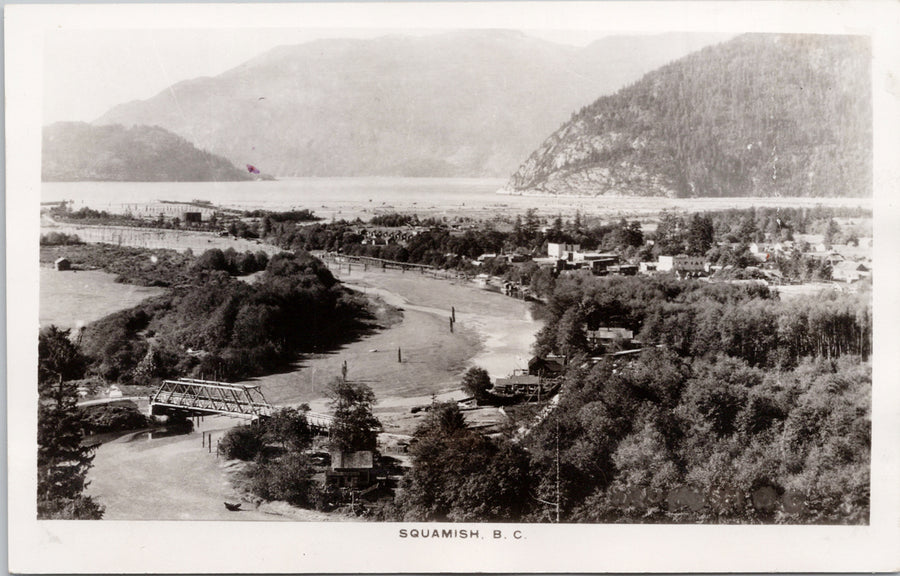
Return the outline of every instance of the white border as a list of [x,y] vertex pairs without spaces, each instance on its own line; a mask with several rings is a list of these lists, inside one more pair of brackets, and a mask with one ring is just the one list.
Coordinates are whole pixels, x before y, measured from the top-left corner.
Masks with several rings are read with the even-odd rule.
[[[900,11],[896,2],[556,2],[436,3],[346,3],[275,5],[8,5],[6,9],[7,219],[9,567],[12,572],[98,573],[103,572],[427,572],[770,571],[895,571],[900,569],[900,456],[900,416],[897,380],[898,326],[894,294],[900,284],[895,250],[900,246],[900,212],[897,205],[900,72],[897,44]],[[425,541],[398,538],[399,525],[351,523],[317,524],[182,522],[37,522],[34,517],[36,398],[36,359],[41,116],[43,31],[55,28],[85,29],[134,28],[242,28],[246,27],[595,29],[629,31],[779,31],[871,34],[874,52],[875,142],[875,386],[873,392],[872,513],[869,527],[523,525],[524,540],[492,540],[491,529],[512,530],[512,525],[445,525],[479,530],[485,539]]]

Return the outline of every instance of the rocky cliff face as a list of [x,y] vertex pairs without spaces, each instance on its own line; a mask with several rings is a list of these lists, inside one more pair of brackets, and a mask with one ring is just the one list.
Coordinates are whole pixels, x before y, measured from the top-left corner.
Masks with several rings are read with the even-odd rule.
[[663,196],[869,196],[872,188],[872,119],[868,41],[857,37],[745,35],[686,57],[649,74],[636,83],[581,109],[529,156],[510,179],[506,190],[513,193]]

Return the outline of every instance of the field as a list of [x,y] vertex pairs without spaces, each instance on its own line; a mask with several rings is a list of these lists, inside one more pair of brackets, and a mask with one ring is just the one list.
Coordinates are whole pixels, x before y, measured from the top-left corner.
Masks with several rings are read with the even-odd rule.
[[46,267],[40,267],[40,306],[39,319],[41,328],[52,323],[62,328],[77,328],[114,312],[132,307],[148,297],[159,295],[165,291],[161,288],[142,287],[115,282],[115,275],[100,271],[59,271]]
[[81,240],[88,243],[104,243],[152,249],[170,249],[182,252],[189,249],[196,255],[213,248],[225,249],[232,248],[238,252],[250,251],[255,252],[262,250],[271,255],[280,251],[278,248],[264,243],[241,238],[221,237],[213,233],[128,227],[98,226],[89,226],[57,223],[46,219],[42,221],[41,233],[58,232],[78,235]]

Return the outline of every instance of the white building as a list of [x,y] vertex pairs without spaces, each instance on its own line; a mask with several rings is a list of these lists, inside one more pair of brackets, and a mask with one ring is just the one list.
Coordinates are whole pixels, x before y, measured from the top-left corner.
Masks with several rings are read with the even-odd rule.
[[658,256],[657,271],[662,272],[694,273],[707,271],[707,264],[704,257],[700,256],[691,256],[682,254],[675,256]]
[[560,259],[568,259],[568,255],[576,253],[580,250],[580,244],[552,243],[548,243],[548,256]]

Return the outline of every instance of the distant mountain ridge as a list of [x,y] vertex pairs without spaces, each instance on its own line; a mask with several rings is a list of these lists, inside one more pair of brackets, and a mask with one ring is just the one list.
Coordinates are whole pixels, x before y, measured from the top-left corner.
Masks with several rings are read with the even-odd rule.
[[248,173],[237,168],[224,158],[199,150],[186,140],[159,127],[135,126],[127,129],[120,125],[96,126],[79,122],[61,122],[44,127],[42,149],[42,181],[234,181],[251,179]]
[[850,36],[776,35],[747,34],[690,55],[650,73],[636,83],[584,107],[534,151],[511,178],[506,190],[515,193],[602,195],[692,196],[840,196],[863,197],[872,195],[872,142],[871,49],[867,38]]
[[223,156],[238,165],[251,164],[279,176],[508,176],[533,149],[576,108],[639,78],[643,73],[727,36],[686,34],[603,38],[584,48],[556,44],[511,31],[487,30],[453,32],[424,37],[390,36],[368,39],[332,39],[276,48],[222,74],[178,83],[150,99],[116,106],[94,124],[157,125],[182,136],[200,148]]

